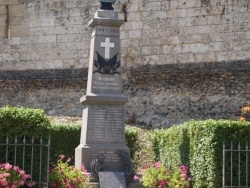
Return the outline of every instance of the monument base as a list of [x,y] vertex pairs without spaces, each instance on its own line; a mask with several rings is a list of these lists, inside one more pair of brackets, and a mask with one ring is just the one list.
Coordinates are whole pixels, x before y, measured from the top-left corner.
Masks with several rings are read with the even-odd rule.
[[126,161],[124,161],[125,159],[130,160],[130,152],[129,148],[125,145],[111,145],[107,146],[93,145],[94,146],[86,145],[79,145],[75,150],[75,167],[80,168],[82,164],[85,165],[85,164],[89,164],[88,166],[86,165],[87,171],[90,172],[90,168],[91,162],[97,159],[104,158],[103,168],[102,171],[106,171],[121,172],[125,169],[125,165]]
[[[139,182],[131,182],[133,183],[129,183],[127,186],[127,188],[141,188],[144,186]],[[96,182],[90,182],[89,186],[86,188],[100,188],[100,184]]]

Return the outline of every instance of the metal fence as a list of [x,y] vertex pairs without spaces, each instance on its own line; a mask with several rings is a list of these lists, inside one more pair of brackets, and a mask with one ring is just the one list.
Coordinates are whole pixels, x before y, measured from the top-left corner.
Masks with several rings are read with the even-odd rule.
[[227,145],[223,142],[223,157],[222,182],[223,188],[249,188],[250,186],[248,179],[249,177],[249,168],[250,170],[249,161],[249,151],[248,144],[244,144],[244,146],[243,147],[240,143],[236,145],[231,142],[230,145],[225,146]]
[[10,163],[23,169],[26,173],[31,175],[31,181],[37,183],[35,184],[39,187],[48,187],[49,183],[49,170],[50,148],[50,142],[51,144],[50,137],[49,137],[45,144],[42,137],[38,139],[34,139],[34,137],[27,139],[24,137],[18,140],[17,135],[15,138],[11,139],[7,136],[6,141],[5,143],[0,144],[2,151],[1,153],[5,152],[5,156],[0,159],[0,163],[3,162]]

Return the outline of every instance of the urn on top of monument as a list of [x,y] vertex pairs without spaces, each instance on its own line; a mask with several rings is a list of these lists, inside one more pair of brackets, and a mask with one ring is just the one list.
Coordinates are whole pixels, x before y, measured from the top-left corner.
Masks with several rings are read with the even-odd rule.
[[116,2],[116,0],[98,0],[101,2],[101,6],[100,9],[107,10],[114,10],[114,7],[113,9],[112,4]]

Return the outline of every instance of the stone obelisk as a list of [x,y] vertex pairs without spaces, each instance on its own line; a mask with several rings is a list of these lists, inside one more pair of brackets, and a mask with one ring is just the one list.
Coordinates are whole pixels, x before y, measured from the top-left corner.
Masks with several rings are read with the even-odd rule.
[[104,160],[103,171],[123,172],[124,168],[124,163],[118,154],[118,150],[129,155],[129,150],[125,143],[124,104],[127,103],[127,97],[122,94],[122,88],[120,55],[120,28],[124,21],[118,18],[118,12],[112,9],[112,4],[116,0],[99,0],[101,3],[101,7],[95,14],[93,19],[89,22],[89,26],[93,28],[90,50],[89,65],[87,89],[86,95],[81,98],[80,100],[84,107],[83,110],[80,145],[75,150],[75,166],[80,167],[83,163],[89,171],[91,161],[98,159],[101,155],[105,158]]

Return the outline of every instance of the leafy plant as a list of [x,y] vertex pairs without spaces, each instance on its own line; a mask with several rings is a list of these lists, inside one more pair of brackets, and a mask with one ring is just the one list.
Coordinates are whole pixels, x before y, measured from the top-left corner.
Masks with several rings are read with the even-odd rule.
[[128,183],[132,181],[135,174],[134,164],[132,162],[130,158],[129,153],[126,152],[121,150],[117,150],[117,152],[116,152],[119,157],[123,163],[124,167],[124,173],[127,184]]
[[48,136],[51,125],[43,110],[39,109],[26,108],[20,107],[16,107],[6,106],[1,108],[0,109],[0,132],[3,133],[7,134],[10,136],[23,135],[23,136],[39,138],[41,136]]
[[68,164],[71,160],[71,158],[69,158],[64,162],[62,161],[66,158],[65,157],[64,155],[60,155],[58,162],[50,172],[49,177],[50,186],[56,188],[81,188],[86,187],[88,186],[90,177],[89,176],[84,166],[82,164],[81,169],[77,169],[73,166],[71,166]]
[[[7,162],[20,165],[21,167],[22,161],[22,157],[18,157],[22,154],[23,147],[18,145],[14,147],[13,144],[16,143],[20,144],[21,143],[31,143],[31,139],[34,144],[40,144],[41,138],[42,136],[44,143],[48,138],[51,125],[47,117],[42,109],[38,109],[18,107],[6,106],[0,108],[0,143],[3,144],[7,142],[10,144],[8,148],[8,157],[7,161],[6,160],[6,154],[5,147],[0,146],[0,162],[5,161]],[[40,151],[38,147],[35,147],[33,152],[30,146],[26,148],[25,157],[26,161],[30,161],[32,157],[31,153],[33,153],[34,164],[33,167],[34,170],[32,174],[33,179],[37,179],[39,172],[39,168]],[[46,167],[46,157],[42,157],[42,171],[44,171]],[[28,169],[31,169],[31,164],[26,162],[26,172],[31,173]],[[43,152],[43,156],[47,156],[47,152],[45,149]],[[17,160],[15,161],[13,156],[17,156]],[[8,142],[6,140],[8,134]],[[41,179],[45,178],[43,175]]]
[[138,143],[138,138],[140,130],[140,129],[136,127],[126,126],[125,131],[126,143],[130,150],[130,154],[132,159],[136,158],[135,157],[135,154],[136,150],[140,149],[138,144],[137,141]]
[[134,157],[132,160],[136,171],[140,171],[154,164],[155,160],[155,157],[153,149],[154,149],[152,142],[151,144],[150,135],[150,131],[146,129],[140,129],[139,131],[138,138],[136,144],[136,148],[137,148],[135,152]]
[[[51,156],[51,161],[55,163],[62,152],[66,156],[70,156],[74,155],[75,149],[79,144],[80,140],[81,129],[81,125],[79,124],[72,124],[59,123],[55,124],[52,124],[51,129],[50,127],[51,145],[51,153],[50,158]],[[125,127],[125,133],[126,143],[129,148],[130,148],[131,154],[131,158],[133,159],[135,151],[139,149],[139,145],[138,145],[137,141],[139,134],[139,130],[141,129],[134,127],[129,126]],[[61,141],[62,136],[64,138],[64,142]]]
[[[226,148],[230,148],[230,143],[234,142],[234,149],[238,143],[246,143],[250,144],[250,123],[246,121],[220,120],[210,120],[196,121],[192,120],[178,126],[175,126],[165,130],[156,130],[151,133],[152,137],[151,138],[153,143],[155,154],[158,158],[160,162],[164,163],[168,168],[182,164],[187,164],[190,168],[190,172],[192,176],[192,186],[195,188],[201,188],[205,187],[207,188],[222,187],[222,153],[223,142],[226,142]],[[248,168],[248,172],[250,169],[250,165],[247,166],[242,162],[241,170],[241,177],[240,179],[241,183],[246,182],[246,173],[244,169]],[[234,169],[238,169],[238,158],[234,153],[232,167]],[[226,166],[230,166],[230,160],[226,160]],[[228,174],[227,174],[225,181],[230,182]],[[238,181],[236,176],[234,176],[234,182]],[[244,161],[243,156],[242,154],[241,161]],[[226,170],[226,173],[231,171]]]
[[146,169],[142,176],[142,180],[143,186],[147,187],[148,188],[168,188],[166,187],[172,188],[176,187],[181,188],[189,188],[191,179],[188,174],[188,167],[182,164],[179,168],[175,168],[169,169],[164,165],[159,162],[156,162],[153,166]]
[[97,158],[92,160],[90,164],[90,169],[93,180],[99,180],[99,172],[102,171],[104,163],[104,161],[106,157],[103,155],[98,155]]
[[[56,163],[58,161],[58,157],[63,153],[66,156],[73,156],[75,151],[75,148],[79,145],[80,141],[81,127],[81,125],[77,124],[64,124],[60,123],[62,124],[52,124],[50,131],[51,141],[51,149],[50,160],[52,163]],[[74,159],[72,159],[72,164],[74,163]],[[62,141],[62,137],[64,141],[63,143]]]
[[[116,153],[120,159],[123,164],[124,168],[124,173],[127,184],[128,183],[132,181],[135,174],[134,167],[134,166],[130,158],[130,157],[129,153],[121,150],[117,150]],[[99,179],[99,172],[103,170],[104,162],[106,157],[104,155],[100,154],[101,155],[97,155],[97,158],[92,160],[91,159],[90,168],[91,176],[94,181],[100,180]]]
[[8,163],[2,163],[4,164],[0,164],[0,188],[17,188],[25,186],[30,187],[32,187],[36,184],[33,182],[27,180],[30,178],[30,175],[26,174],[24,170],[20,169],[18,166],[14,166]]
[[242,121],[250,121],[250,101],[247,106],[243,107],[242,108],[242,115],[240,119]]

